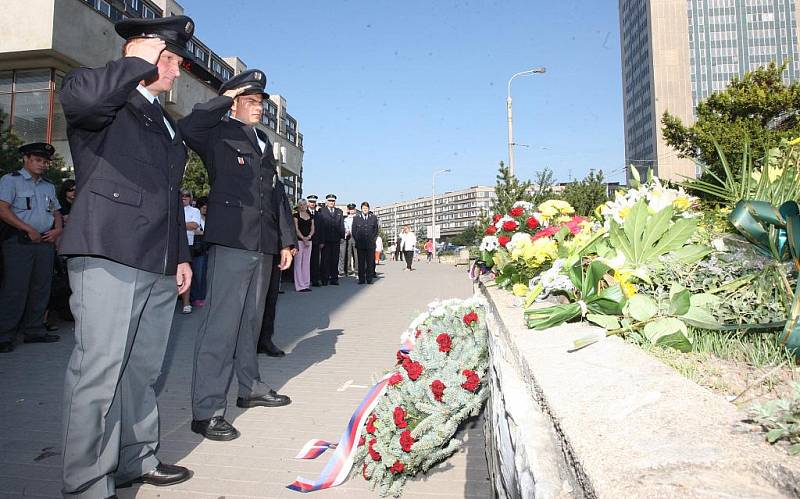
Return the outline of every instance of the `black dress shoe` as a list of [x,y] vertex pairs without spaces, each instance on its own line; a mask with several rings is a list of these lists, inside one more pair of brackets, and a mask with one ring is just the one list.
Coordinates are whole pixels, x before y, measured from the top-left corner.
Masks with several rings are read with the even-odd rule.
[[159,463],[157,467],[149,472],[135,479],[116,486],[116,488],[126,488],[138,483],[142,483],[157,486],[168,486],[181,483],[191,478],[193,472],[182,466]]
[[9,353],[13,351],[14,350],[14,346],[13,342],[6,341],[8,342],[0,342],[0,353]]
[[51,332],[59,330],[59,327],[48,323],[44,323],[44,329],[45,327],[46,331]]
[[313,287],[320,287],[321,285],[322,284],[318,281],[314,281],[312,284]]
[[270,344],[268,345],[259,345],[257,349],[257,354],[265,354],[272,357],[283,357],[287,354],[283,351],[274,344]]
[[216,416],[208,420],[193,420],[191,424],[191,430],[196,433],[200,434],[209,440],[222,441],[229,441],[238,438],[241,433],[237,430],[221,416]]
[[24,339],[24,343],[49,343],[58,342],[61,338],[57,335],[44,334],[44,335],[32,337],[27,337]]
[[367,284],[373,284],[373,280],[372,279],[368,279],[367,282]]
[[321,286],[327,286],[328,284],[328,282],[324,281],[322,281],[321,284]]
[[339,281],[337,280],[333,281],[330,282],[331,285],[334,285],[338,286],[339,285]]
[[363,281],[359,280],[357,284],[360,285],[366,284],[365,283],[365,281]]
[[259,406],[268,407],[276,407],[288,405],[291,403],[291,399],[287,396],[279,394],[272,389],[268,394],[250,398],[245,398],[241,397],[237,398],[237,407],[244,408],[250,408]]

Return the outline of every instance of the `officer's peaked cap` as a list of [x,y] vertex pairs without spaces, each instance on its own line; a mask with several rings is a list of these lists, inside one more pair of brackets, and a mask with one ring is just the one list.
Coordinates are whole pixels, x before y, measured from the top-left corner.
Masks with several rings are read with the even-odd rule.
[[267,79],[263,71],[256,69],[252,69],[244,71],[224,82],[221,86],[219,90],[220,95],[229,90],[236,89],[246,86],[250,86],[242,95],[259,94],[268,99],[269,95],[265,90]]
[[55,148],[51,144],[42,142],[36,142],[23,145],[18,148],[19,152],[24,155],[35,155],[43,157],[49,160],[51,159],[55,152]]
[[115,30],[122,37],[127,40],[139,38],[161,38],[165,43],[168,50],[190,61],[194,61],[194,56],[187,48],[187,42],[192,38],[194,31],[194,21],[187,16],[179,15],[153,19],[130,18],[115,23]]
[[310,195],[305,198],[309,201],[316,201],[318,200],[318,196],[316,195]]
[[338,197],[334,194],[329,194],[326,196],[326,200],[336,200],[337,198]]
[[356,207],[355,203],[349,203],[347,206],[348,209],[355,209]]

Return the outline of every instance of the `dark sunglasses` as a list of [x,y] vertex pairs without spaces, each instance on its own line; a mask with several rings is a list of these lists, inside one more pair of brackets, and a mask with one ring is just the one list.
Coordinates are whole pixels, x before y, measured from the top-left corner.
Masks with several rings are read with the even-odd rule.
[[68,187],[67,192],[75,192],[76,190],[76,188],[74,187],[70,188],[69,189]]

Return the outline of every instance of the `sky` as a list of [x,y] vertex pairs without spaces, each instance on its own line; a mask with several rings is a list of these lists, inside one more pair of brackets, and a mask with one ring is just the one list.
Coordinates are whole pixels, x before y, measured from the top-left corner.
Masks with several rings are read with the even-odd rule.
[[623,116],[617,2],[609,0],[516,1],[402,0],[295,0],[280,2],[260,0],[181,0],[186,13],[196,21],[195,35],[221,56],[238,56],[251,68],[263,69],[268,77],[268,92],[285,96],[288,112],[297,119],[304,138],[304,195],[337,193],[340,202],[369,201],[374,206],[431,194],[433,172],[449,168],[452,172],[436,176],[436,192],[494,184],[498,163],[507,160],[506,92],[508,80],[514,73],[543,65],[547,73],[514,79],[512,88],[514,123],[516,176],[526,179],[548,166],[559,182],[582,178],[591,169],[602,169],[610,180],[624,180]]

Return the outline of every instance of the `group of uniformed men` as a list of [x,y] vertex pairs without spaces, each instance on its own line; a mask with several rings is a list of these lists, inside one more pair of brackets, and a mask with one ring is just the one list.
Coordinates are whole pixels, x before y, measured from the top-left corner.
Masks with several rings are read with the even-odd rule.
[[[204,238],[210,244],[206,303],[210,309],[197,335],[192,388],[192,430],[211,440],[232,440],[240,434],[225,418],[228,394],[234,370],[238,380],[237,407],[278,407],[292,402],[261,380],[256,355],[266,295],[276,282],[274,274],[290,267],[297,239],[285,190],[279,178],[269,138],[254,126],[262,119],[266,74],[256,69],[243,72],[221,85],[219,95],[176,122],[162,109],[157,96],[172,89],[182,65],[193,62],[187,47],[195,26],[186,15],[154,19],[125,19],[114,26],[124,40],[123,57],[96,69],[78,68],[65,76],[61,94],[79,195],[71,209],[69,223],[63,231],[53,186],[41,177],[54,150],[50,144],[31,144],[22,148],[24,167],[0,180],[0,218],[5,224],[2,246],[7,279],[30,279],[26,297],[4,284],[0,293],[0,349],[6,343],[11,350],[18,330],[22,328],[26,342],[47,342],[59,339],[43,331],[42,319],[50,280],[37,275],[36,269],[52,268],[55,240],[59,240],[59,254],[66,257],[72,295],[69,302],[75,319],[75,345],[65,375],[63,426],[63,492],[65,497],[96,498],[116,497],[116,489],[140,482],[166,487],[189,479],[192,473],[184,467],[163,463],[156,457],[159,440],[159,418],[154,387],[162,368],[177,296],[189,288],[192,276],[180,190],[188,147],[196,151],[207,169],[211,186]],[[340,209],[323,214],[334,222],[320,224],[319,237],[337,244],[319,244],[326,262],[337,260],[339,243],[336,219],[343,217]],[[338,277],[328,272],[317,280],[335,283]]]

